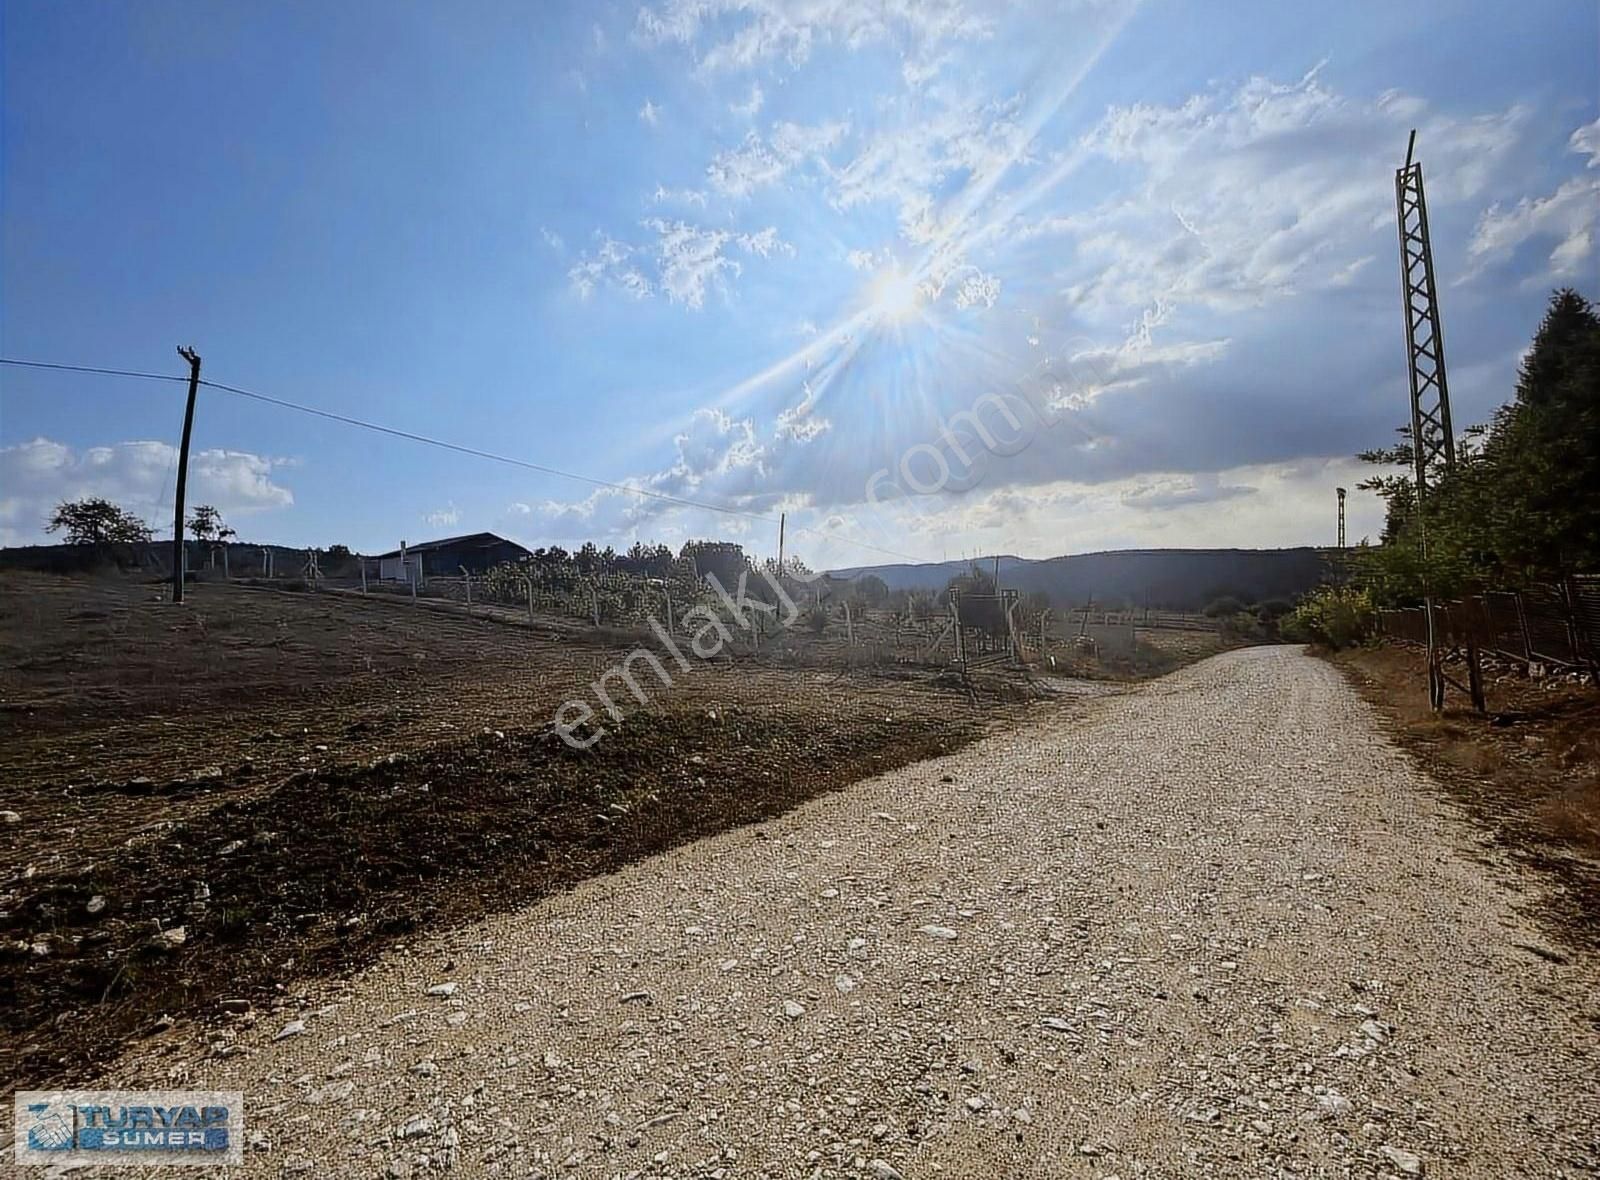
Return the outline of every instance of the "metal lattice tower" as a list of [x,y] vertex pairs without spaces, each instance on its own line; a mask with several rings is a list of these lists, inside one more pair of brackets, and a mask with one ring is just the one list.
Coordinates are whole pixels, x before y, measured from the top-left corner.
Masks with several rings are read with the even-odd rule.
[[1336,487],[1338,512],[1337,517],[1337,547],[1342,552],[1346,546],[1346,489],[1342,487]]
[[[1402,286],[1409,377],[1417,510],[1422,528],[1424,579],[1427,562],[1426,513],[1428,489],[1455,468],[1456,454],[1451,421],[1442,332],[1429,233],[1421,164],[1413,161],[1416,132],[1411,131],[1405,163],[1395,174]],[[1436,605],[1432,594],[1424,591],[1430,703],[1435,710],[1443,708],[1446,684],[1455,684],[1444,671],[1446,651],[1440,640]],[[1469,680],[1467,691],[1479,712],[1485,709],[1477,647],[1469,632],[1464,644]],[[1344,496],[1340,494],[1340,540],[1342,548]]]
[[1416,132],[1412,130],[1405,164],[1395,176],[1400,246],[1402,286],[1410,382],[1414,459],[1419,503],[1426,495],[1426,487],[1437,482],[1439,475],[1455,466],[1455,449],[1448,394],[1442,334],[1428,226],[1421,163],[1413,161]]

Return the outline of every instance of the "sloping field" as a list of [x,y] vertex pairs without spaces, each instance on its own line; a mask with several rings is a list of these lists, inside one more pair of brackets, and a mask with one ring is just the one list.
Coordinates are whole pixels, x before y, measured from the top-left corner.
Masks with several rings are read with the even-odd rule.
[[290,594],[219,585],[198,585],[183,608],[161,603],[148,583],[7,574],[0,584],[0,780],[15,821],[0,827],[0,1072],[19,1083],[55,1078],[171,1016],[212,1011],[220,998],[269,1000],[306,978],[361,963],[423,925],[444,926],[510,907],[698,835],[772,815],[817,792],[957,746],[1020,711],[1026,692],[998,678],[972,691],[933,673],[791,669],[750,661],[696,662],[667,689],[642,670],[650,701],[641,707],[616,688],[631,715],[590,750],[574,750],[551,733],[553,713],[566,698],[594,698],[590,683],[631,651],[631,642],[538,630],[353,596]]

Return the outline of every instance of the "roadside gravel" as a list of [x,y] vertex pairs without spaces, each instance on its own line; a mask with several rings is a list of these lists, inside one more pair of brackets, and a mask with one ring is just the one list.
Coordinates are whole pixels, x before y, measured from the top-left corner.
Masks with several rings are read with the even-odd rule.
[[700,841],[530,907],[400,949],[352,981],[328,984],[277,1012],[228,1017],[210,1030],[181,1026],[125,1056],[105,1084],[245,1090],[253,1142],[241,1175],[790,1177],[1503,1176],[1583,1176],[1600,1167],[1600,978],[1595,959],[1556,947],[1521,909],[1535,884],[1494,853],[1387,740],[1335,670],[1288,647],[1234,651],[1126,693],[1065,705],[1057,715],[808,803],[779,820]]

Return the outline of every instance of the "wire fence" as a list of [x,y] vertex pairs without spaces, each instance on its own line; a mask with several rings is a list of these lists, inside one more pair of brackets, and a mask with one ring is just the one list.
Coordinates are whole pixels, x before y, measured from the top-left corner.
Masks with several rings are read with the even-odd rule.
[[[1435,604],[1435,624],[1439,641],[1450,646],[1474,641],[1480,649],[1526,665],[1550,665],[1586,671],[1600,685],[1600,575],[1576,575],[1559,583],[1535,586],[1523,591],[1496,591]],[[1379,632],[1392,639],[1423,644],[1427,641],[1426,613],[1421,607],[1377,612]]]

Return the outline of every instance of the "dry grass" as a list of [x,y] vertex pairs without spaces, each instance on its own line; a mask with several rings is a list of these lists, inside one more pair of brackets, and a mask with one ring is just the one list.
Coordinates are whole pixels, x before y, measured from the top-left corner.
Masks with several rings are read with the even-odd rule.
[[1538,809],[1540,821],[1554,839],[1578,848],[1592,850],[1600,849],[1600,777],[1569,789],[1543,802]]
[[1426,766],[1467,814],[1521,861],[1537,869],[1550,885],[1551,909],[1576,941],[1600,947],[1600,692],[1586,685],[1554,680],[1533,682],[1506,669],[1491,669],[1486,676],[1487,715],[1479,716],[1452,689],[1445,712],[1434,714],[1426,701],[1424,657],[1419,650],[1396,646],[1346,651],[1330,656],[1385,718],[1394,737]]

